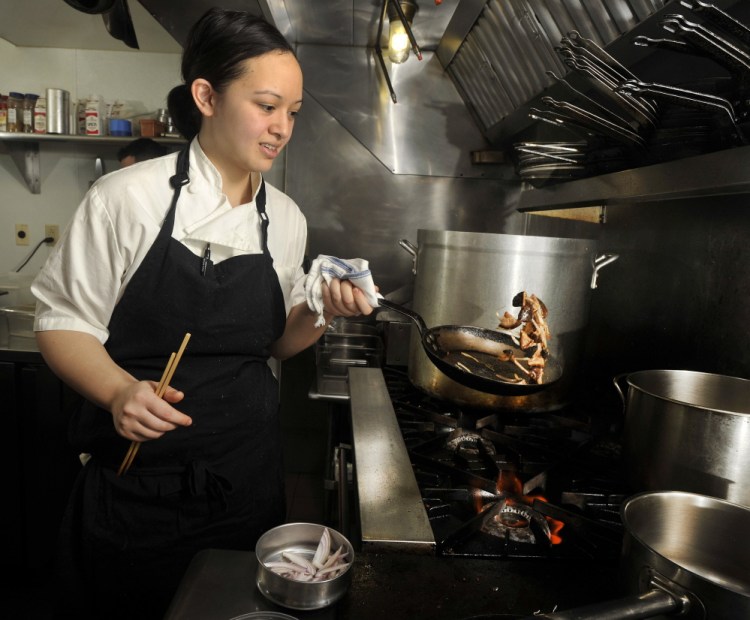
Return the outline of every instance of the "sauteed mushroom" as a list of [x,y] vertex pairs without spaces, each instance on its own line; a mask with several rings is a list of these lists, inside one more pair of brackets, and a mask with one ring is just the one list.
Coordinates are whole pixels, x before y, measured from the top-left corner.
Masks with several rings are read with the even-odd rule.
[[505,361],[512,361],[522,372],[529,383],[542,383],[546,360],[549,355],[548,341],[552,337],[546,321],[548,314],[548,310],[544,302],[535,295],[522,291],[513,298],[512,305],[520,308],[518,315],[514,316],[506,311],[501,317],[498,312],[499,323],[498,328],[510,331],[520,327],[519,335],[511,334],[512,338],[524,352],[531,354],[519,359],[512,351],[505,351],[505,357],[500,357]]

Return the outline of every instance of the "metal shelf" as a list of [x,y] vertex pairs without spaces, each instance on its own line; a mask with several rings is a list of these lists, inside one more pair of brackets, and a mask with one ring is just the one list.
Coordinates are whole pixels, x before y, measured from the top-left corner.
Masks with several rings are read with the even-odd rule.
[[[77,148],[83,146],[122,146],[137,138],[137,136],[118,137],[110,136],[92,136],[16,133],[0,132],[0,141],[5,147],[21,173],[27,186],[32,194],[41,194],[41,176],[39,154],[40,144],[51,143],[57,143],[70,144]],[[179,145],[184,144],[185,140],[181,138],[163,137],[152,138],[159,143]]]
[[524,190],[520,195],[518,211],[529,212],[573,208],[662,201],[750,193],[750,146],[743,146],[668,162],[562,183],[544,188]]
[[[56,134],[40,134],[0,132],[0,141],[9,142],[20,142],[24,143],[33,142],[39,143],[52,142],[84,143],[93,144],[121,145],[126,144],[138,138],[140,136],[126,136],[122,137],[112,136],[91,136]],[[182,144],[186,141],[182,138],[166,137],[153,137],[152,139],[160,143],[169,144]]]

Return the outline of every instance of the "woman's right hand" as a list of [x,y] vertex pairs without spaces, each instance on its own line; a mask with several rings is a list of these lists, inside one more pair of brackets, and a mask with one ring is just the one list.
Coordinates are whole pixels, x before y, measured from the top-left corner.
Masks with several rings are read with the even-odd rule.
[[173,430],[179,426],[188,426],[192,424],[191,418],[175,409],[172,405],[181,401],[184,397],[184,393],[171,387],[167,388],[162,399],[156,395],[157,383],[152,381],[138,381],[132,383],[118,393],[113,400],[111,408],[115,428],[118,434],[127,439],[141,442],[157,439],[167,432]]
[[155,439],[180,426],[190,426],[192,419],[171,406],[184,398],[183,392],[170,387],[160,399],[156,394],[157,383],[153,381],[139,381],[114,362],[98,339],[87,333],[65,330],[50,330],[36,332],[39,348],[45,360],[55,374],[90,402],[112,413],[114,425],[117,433],[129,440],[144,441]]

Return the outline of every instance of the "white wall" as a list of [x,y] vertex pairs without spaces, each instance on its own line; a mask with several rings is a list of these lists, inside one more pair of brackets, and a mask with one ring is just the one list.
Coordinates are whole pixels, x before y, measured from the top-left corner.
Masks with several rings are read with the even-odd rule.
[[[10,90],[43,95],[47,87],[69,90],[72,102],[96,92],[109,101],[117,99],[132,102],[144,111],[153,111],[165,106],[168,91],[180,82],[180,54],[170,54],[17,47],[0,38],[0,56],[2,63],[0,74],[0,93],[7,94]],[[0,273],[15,270],[43,237],[45,224],[56,224],[64,228],[94,177],[94,163],[97,155],[105,158],[105,170],[110,171],[117,167],[116,154],[118,146],[45,143],[40,147],[41,194],[31,194],[7,149],[9,145],[0,143]],[[39,269],[49,253],[49,248],[43,245],[21,273],[31,273]],[[28,224],[30,233],[29,246],[17,246],[15,240],[16,223]]]

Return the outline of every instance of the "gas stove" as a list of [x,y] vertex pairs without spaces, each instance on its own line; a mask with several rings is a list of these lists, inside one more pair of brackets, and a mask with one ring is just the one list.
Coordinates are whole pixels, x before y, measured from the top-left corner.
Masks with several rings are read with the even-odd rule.
[[620,446],[617,440],[617,404],[592,394],[558,411],[531,414],[473,409],[433,398],[412,386],[402,368],[383,367],[382,378],[423,509],[430,527],[436,555],[475,558],[581,558],[614,559],[619,556],[623,531],[618,510],[629,493],[620,472]]

